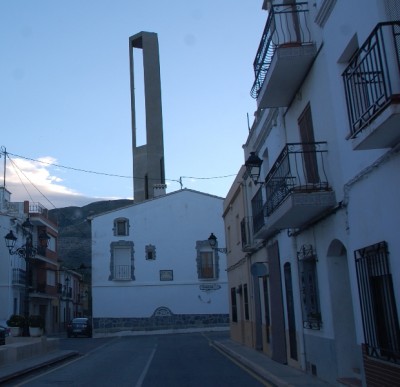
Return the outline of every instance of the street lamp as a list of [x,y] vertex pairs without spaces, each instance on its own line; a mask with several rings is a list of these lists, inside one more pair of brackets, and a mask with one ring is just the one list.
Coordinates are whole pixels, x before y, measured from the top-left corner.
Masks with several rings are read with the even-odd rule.
[[246,161],[245,164],[246,169],[247,173],[251,178],[255,184],[261,183],[258,180],[260,176],[261,166],[263,162],[255,153],[256,152],[250,152],[250,155]]
[[[24,336],[29,336],[28,322],[29,316],[29,283],[30,261],[35,258],[38,251],[37,247],[33,246],[32,239],[33,224],[30,221],[28,217],[22,224],[23,230],[26,236],[25,244],[18,248],[14,249],[17,239],[11,229],[5,237],[6,248],[7,247],[11,256],[17,254],[25,260],[25,283],[24,306],[24,315],[25,319],[24,332],[23,331]],[[41,248],[44,248],[48,246],[49,235],[44,231],[39,234],[39,243]]]
[[225,254],[227,253],[227,248],[220,248],[216,247],[217,245],[217,237],[212,233],[211,233],[208,239],[208,241],[212,249]]

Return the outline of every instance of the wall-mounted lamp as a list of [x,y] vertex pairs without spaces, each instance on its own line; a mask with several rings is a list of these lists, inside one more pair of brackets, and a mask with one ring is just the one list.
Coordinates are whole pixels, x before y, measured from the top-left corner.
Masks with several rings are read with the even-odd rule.
[[222,253],[227,253],[227,248],[220,248],[216,247],[217,245],[217,237],[212,233],[211,233],[208,239],[210,245],[212,249]]
[[260,174],[261,166],[263,162],[263,160],[258,157],[259,156],[254,153],[256,152],[250,152],[250,155],[246,161],[245,164],[246,169],[247,173],[251,178],[255,184],[263,183],[258,181]]

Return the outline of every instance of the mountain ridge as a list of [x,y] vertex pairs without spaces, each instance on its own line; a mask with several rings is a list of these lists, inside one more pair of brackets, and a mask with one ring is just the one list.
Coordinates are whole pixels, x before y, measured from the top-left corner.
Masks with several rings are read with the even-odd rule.
[[75,269],[83,265],[87,267],[91,267],[91,226],[87,219],[88,217],[114,210],[133,204],[134,200],[123,199],[118,200],[100,201],[91,203],[82,207],[72,206],[49,210],[49,217],[58,224],[58,234],[57,249],[59,260],[63,266]]

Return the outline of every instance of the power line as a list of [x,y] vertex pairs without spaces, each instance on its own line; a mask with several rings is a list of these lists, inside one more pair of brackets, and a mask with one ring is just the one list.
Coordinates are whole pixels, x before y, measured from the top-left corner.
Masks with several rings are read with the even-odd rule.
[[[55,167],[71,170],[79,172],[99,175],[122,178],[133,179],[143,179],[145,178],[130,176],[94,171],[78,168],[66,166],[62,165],[35,159],[24,156],[19,155],[8,152],[6,152],[7,155],[11,155],[15,157],[31,161],[38,163],[44,164]],[[210,177],[201,177],[185,176],[181,176],[179,180],[177,179],[170,179],[166,178],[165,181],[172,181],[180,183],[182,178],[201,180],[208,180],[226,178],[236,176],[236,174],[231,174],[229,175],[218,176]],[[11,160],[9,156],[7,157]]]
[[39,189],[26,175],[15,163],[8,155],[8,153],[6,153],[7,158],[9,159],[21,183],[24,187],[32,202],[33,202],[33,200],[30,194],[22,180],[18,172],[19,171],[29,182],[51,205],[55,208],[57,207],[39,190]]

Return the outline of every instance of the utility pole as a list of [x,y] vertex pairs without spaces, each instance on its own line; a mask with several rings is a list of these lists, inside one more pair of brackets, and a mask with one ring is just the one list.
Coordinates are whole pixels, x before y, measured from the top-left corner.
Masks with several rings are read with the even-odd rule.
[[7,155],[6,148],[2,146],[1,148],[1,152],[2,152],[4,158],[3,173],[3,187],[6,188],[6,159]]

